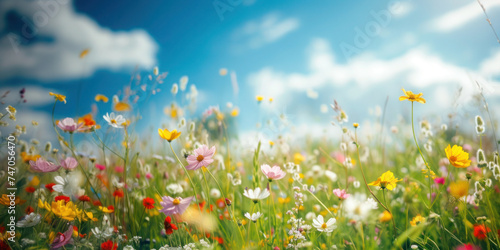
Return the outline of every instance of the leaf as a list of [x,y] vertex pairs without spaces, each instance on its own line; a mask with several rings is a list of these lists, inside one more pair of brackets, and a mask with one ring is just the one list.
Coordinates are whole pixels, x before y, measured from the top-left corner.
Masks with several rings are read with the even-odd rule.
[[395,240],[395,244],[394,246],[399,248],[407,239],[416,240],[414,239],[418,238],[427,225],[426,223],[420,223],[419,225],[410,227],[409,229],[404,232]]

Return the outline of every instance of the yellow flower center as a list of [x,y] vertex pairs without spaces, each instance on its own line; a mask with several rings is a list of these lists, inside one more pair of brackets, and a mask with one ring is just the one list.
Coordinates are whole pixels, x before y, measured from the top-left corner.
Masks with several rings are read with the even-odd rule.
[[449,160],[452,162],[457,160],[457,157],[454,155],[453,155],[449,157]]
[[327,228],[327,224],[325,223],[324,222],[321,226],[321,228],[326,229]]
[[174,199],[173,201],[173,205],[179,205],[180,204],[180,200],[178,199]]
[[116,124],[118,122],[114,119],[110,119],[112,120],[110,121],[112,124]]
[[197,158],[198,163],[199,162],[203,161],[204,157],[203,155],[198,155]]

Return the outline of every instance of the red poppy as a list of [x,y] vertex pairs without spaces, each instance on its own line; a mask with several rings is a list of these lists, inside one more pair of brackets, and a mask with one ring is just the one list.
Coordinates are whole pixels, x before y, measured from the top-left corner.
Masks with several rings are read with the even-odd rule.
[[33,187],[29,186],[25,188],[25,191],[29,193],[31,193],[35,192],[36,189]]
[[60,200],[64,200],[66,203],[70,201],[70,197],[62,195],[58,195],[60,196],[56,196],[55,199],[56,202]]
[[29,206],[28,206],[25,211],[27,215],[28,213],[28,215],[31,214],[33,211],[34,213],[34,211],[33,207]]
[[85,195],[83,195],[78,198],[78,199],[83,202],[90,202],[90,200],[91,200],[89,196]]
[[167,216],[164,222],[165,230],[167,231],[165,231],[167,235],[169,235],[173,233],[173,230],[177,230],[179,229],[175,225],[171,223],[171,217],[169,216]]
[[116,250],[118,247],[118,243],[114,243],[110,240],[107,241],[102,243],[101,246],[101,250]]
[[102,206],[102,204],[99,200],[95,200],[93,203],[94,206]]
[[491,230],[490,228],[483,225],[475,225],[474,227],[474,231],[473,233],[476,238],[480,240],[483,240],[487,238],[487,233],[490,232],[491,232]]
[[118,189],[114,191],[113,194],[114,197],[122,198],[124,196],[124,192],[120,189]]
[[217,207],[220,209],[226,208],[224,207],[226,206],[225,199],[223,198],[221,198],[217,200],[216,203]]
[[218,243],[222,245],[224,242],[223,238],[221,237],[214,237],[213,239],[217,241]]
[[154,203],[155,203],[154,199],[147,197],[148,198],[144,198],[143,201],[143,206],[147,209],[153,209],[154,207]]
[[48,183],[50,184],[46,184],[45,187],[51,192],[55,191],[53,190],[53,186],[57,184],[54,183]]

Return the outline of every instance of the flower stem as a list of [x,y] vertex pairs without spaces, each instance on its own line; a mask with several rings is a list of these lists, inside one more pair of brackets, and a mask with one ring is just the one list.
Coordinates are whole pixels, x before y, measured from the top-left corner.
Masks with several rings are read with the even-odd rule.
[[429,190],[429,202],[431,205],[432,201],[432,195],[431,176],[431,169],[424,157],[417,141],[415,132],[414,127],[414,107],[413,109],[414,104],[415,103],[411,102],[412,106],[411,107],[411,113],[412,129],[413,137],[416,145],[418,149],[420,155],[427,169],[429,178],[428,186]]

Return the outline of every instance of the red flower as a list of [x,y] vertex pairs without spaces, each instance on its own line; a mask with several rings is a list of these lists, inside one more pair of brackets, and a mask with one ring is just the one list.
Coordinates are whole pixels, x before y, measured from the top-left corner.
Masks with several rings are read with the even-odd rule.
[[118,189],[114,191],[113,194],[114,197],[122,198],[124,196],[124,192],[120,189]]
[[36,189],[33,187],[29,186],[25,188],[25,191],[29,193],[31,193],[35,192]]
[[224,242],[223,238],[221,237],[213,237],[214,240],[218,241],[218,243],[222,245]]
[[166,234],[169,235],[173,233],[173,230],[177,230],[179,229],[175,226],[177,225],[171,224],[171,217],[169,216],[167,216],[164,222],[165,230],[166,230]]
[[154,207],[154,203],[155,203],[154,199],[147,197],[148,198],[144,198],[143,201],[143,206],[147,209],[153,209]]
[[53,189],[53,185],[54,187],[55,183],[48,183],[50,184],[46,184],[45,187],[51,192],[55,191]]
[[107,241],[102,243],[101,246],[101,250],[116,250],[118,247],[118,243],[114,243],[110,240]]
[[90,200],[91,200],[89,196],[85,195],[83,195],[78,198],[78,199],[83,202],[90,202]]
[[474,233],[473,233],[476,238],[480,240],[483,240],[487,238],[487,233],[492,231],[491,230],[491,229],[483,225],[475,225],[474,228]]
[[58,195],[60,196],[56,196],[55,199],[56,202],[60,200],[64,200],[67,204],[70,200],[70,197],[62,195]]
[[29,215],[30,214],[35,211],[34,210],[31,206],[28,206],[25,211],[27,215],[28,214]]
[[220,209],[226,208],[224,207],[226,206],[225,199],[223,198],[221,198],[217,200],[216,203],[217,207]]
[[94,206],[102,206],[102,204],[99,200],[95,200],[93,203]]

